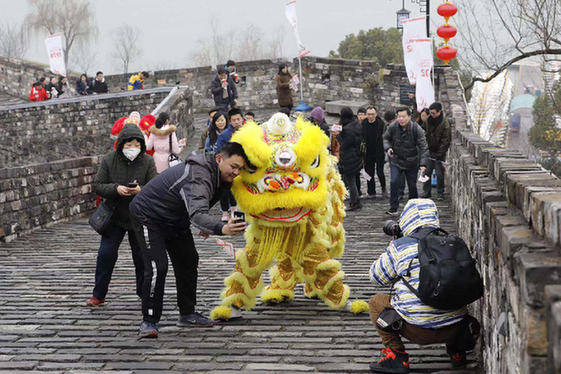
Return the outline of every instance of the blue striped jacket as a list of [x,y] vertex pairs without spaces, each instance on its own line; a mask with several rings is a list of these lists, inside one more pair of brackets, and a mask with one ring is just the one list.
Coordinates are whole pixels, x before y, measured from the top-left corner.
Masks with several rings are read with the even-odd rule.
[[410,291],[400,279],[406,275],[411,261],[413,260],[410,275],[406,278],[413,288],[418,289],[419,283],[419,271],[420,267],[418,259],[414,259],[418,253],[418,240],[407,237],[422,227],[439,227],[438,213],[434,202],[429,199],[414,199],[409,201],[401,215],[399,223],[403,233],[404,237],[391,242],[385,252],[371,266],[369,273],[372,282],[379,285],[388,285],[395,282],[394,287],[395,293],[391,300],[391,305],[405,321],[411,324],[425,328],[439,328],[459,322],[466,315],[467,311],[465,307],[457,310],[449,311],[440,310],[424,304],[415,294]]

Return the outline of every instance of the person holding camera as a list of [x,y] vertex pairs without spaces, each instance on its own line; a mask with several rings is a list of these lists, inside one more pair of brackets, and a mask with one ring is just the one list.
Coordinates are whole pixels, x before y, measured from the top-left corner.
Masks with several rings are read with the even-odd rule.
[[[386,286],[392,284],[390,294],[377,294],[369,300],[370,315],[385,348],[380,359],[369,366],[374,373],[409,373],[409,356],[402,341],[401,337],[420,345],[445,343],[448,354],[455,368],[465,367],[466,363],[466,351],[474,348],[480,329],[478,321],[467,314],[466,305],[478,299],[483,294],[483,284],[467,247],[461,239],[440,229],[438,212],[435,203],[428,199],[413,199],[408,202],[401,215],[399,222],[387,221],[383,232],[395,238],[389,244],[386,251],[373,263],[369,271],[370,279],[374,284]],[[441,268],[442,257],[446,257],[446,272],[438,270],[440,277],[429,293],[425,290],[433,283],[427,281],[427,277],[433,268],[425,263],[426,253],[433,257],[428,262]]]
[[213,79],[211,83],[211,91],[217,110],[227,113],[229,108],[237,105],[238,94],[236,86],[232,78],[229,74],[229,70],[225,68],[219,68],[217,74]]
[[399,198],[400,180],[405,174],[409,192],[409,199],[414,199],[418,197],[418,193],[416,184],[417,180],[417,169],[424,173],[426,169],[425,167],[428,156],[428,150],[427,143],[422,128],[416,123],[411,120],[411,112],[409,108],[405,107],[401,107],[396,110],[397,116],[397,120],[389,125],[383,137],[384,150],[387,152],[390,162],[390,208],[386,213],[390,215],[398,215],[397,210],[399,206]]
[[146,148],[144,135],[136,124],[125,124],[118,137],[116,149],[104,157],[97,173],[93,184],[94,192],[104,199],[104,204],[113,209],[110,226],[102,236],[97,258],[93,295],[87,302],[87,306],[96,307],[104,303],[115,264],[117,260],[119,247],[127,233],[132,252],[132,256],[135,267],[136,279],[136,293],[140,298],[144,274],[144,265],[137,239],[133,230],[129,214],[129,204],[145,185],[157,175],[157,171],[153,158],[145,154]]
[[142,305],[143,321],[140,327],[140,338],[157,338],[159,332],[157,324],[161,317],[163,306],[164,286],[168,268],[168,253],[172,263],[176,280],[178,306],[180,314],[177,325],[181,327],[212,327],[214,322],[195,311],[199,257],[191,231],[191,225],[200,230],[200,235],[206,238],[210,235],[239,235],[245,232],[245,222],[238,222],[238,217],[232,218],[226,223],[211,214],[210,209],[218,202],[224,191],[229,190],[233,181],[248,161],[243,148],[239,143],[228,142],[216,153],[202,151],[189,156],[185,162],[170,168],[160,174],[136,196],[130,206],[131,217],[144,260],[145,268],[145,278],[142,294]]

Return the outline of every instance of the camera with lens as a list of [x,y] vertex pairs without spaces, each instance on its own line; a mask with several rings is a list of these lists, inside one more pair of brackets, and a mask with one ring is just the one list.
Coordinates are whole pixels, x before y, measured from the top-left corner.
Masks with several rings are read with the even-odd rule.
[[398,222],[391,220],[387,220],[384,225],[383,228],[383,232],[387,235],[392,236],[397,239],[397,238],[401,238],[403,235],[401,228],[398,223]]

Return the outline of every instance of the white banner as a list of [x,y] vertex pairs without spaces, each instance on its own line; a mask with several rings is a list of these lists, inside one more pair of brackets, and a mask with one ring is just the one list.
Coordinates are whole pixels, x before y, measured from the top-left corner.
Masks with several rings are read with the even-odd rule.
[[417,109],[419,112],[423,109],[428,107],[435,102],[435,97],[431,74],[434,62],[433,59],[433,47],[431,39],[413,39],[409,41],[413,51],[412,55],[415,61],[414,71],[416,78],[416,90],[415,95],[417,103]]
[[296,0],[288,1],[285,8],[285,14],[288,20],[292,26],[295,34],[298,46],[298,51],[299,57],[300,59],[311,52],[305,48],[302,44],[299,34],[297,26],[296,4]]
[[415,85],[417,80],[416,69],[417,62],[413,53],[413,46],[410,41],[414,39],[426,38],[426,16],[409,19],[402,21],[403,29],[403,37],[402,41],[404,53],[404,61],[410,84]]
[[48,54],[49,57],[50,69],[52,73],[63,76],[66,76],[66,68],[65,64],[64,53],[62,45],[62,38],[60,34],[56,34],[46,37],[45,36],[45,41]]

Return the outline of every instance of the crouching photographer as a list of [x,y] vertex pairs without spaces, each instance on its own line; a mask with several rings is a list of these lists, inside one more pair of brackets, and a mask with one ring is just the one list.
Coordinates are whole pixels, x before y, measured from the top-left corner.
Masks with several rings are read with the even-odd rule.
[[369,366],[374,373],[409,373],[409,355],[406,351],[401,337],[420,345],[444,343],[454,368],[466,367],[466,351],[474,349],[480,330],[480,325],[474,317],[468,315],[466,306],[483,295],[483,283],[468,248],[461,238],[449,234],[440,228],[437,208],[433,201],[428,199],[411,199],[405,207],[398,222],[387,221],[383,232],[394,237],[387,249],[373,264],[369,272],[372,282],[379,285],[393,285],[390,294],[377,294],[369,300],[370,315],[385,348],[380,359]]

